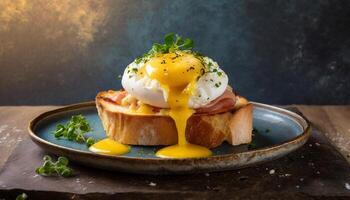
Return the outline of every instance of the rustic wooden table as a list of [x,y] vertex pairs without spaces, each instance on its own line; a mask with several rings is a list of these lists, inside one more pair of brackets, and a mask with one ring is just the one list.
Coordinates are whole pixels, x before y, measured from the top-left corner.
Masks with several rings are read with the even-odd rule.
[[[305,116],[309,119],[320,136],[312,136],[317,139],[311,138],[311,142],[305,147],[289,157],[280,159],[254,168],[254,176],[250,178],[252,169],[244,169],[227,173],[221,173],[205,174],[202,179],[197,176],[187,176],[187,178],[182,176],[170,176],[154,177],[138,175],[132,175],[118,174],[119,182],[127,182],[114,186],[110,191],[106,189],[106,195],[111,194],[124,194],[117,197],[127,197],[125,198],[138,197],[145,197],[156,198],[162,196],[162,198],[175,199],[180,198],[178,188],[169,188],[174,181],[181,181],[185,182],[189,179],[200,179],[200,181],[187,183],[193,185],[195,192],[189,193],[186,189],[186,183],[182,186],[178,186],[184,191],[181,197],[188,197],[211,198],[217,196],[227,197],[227,195],[234,195],[230,198],[247,197],[251,195],[260,195],[274,199],[287,198],[292,197],[283,192],[288,190],[291,194],[303,191],[294,197],[294,199],[299,199],[319,197],[334,199],[350,199],[350,175],[348,174],[350,166],[347,162],[350,162],[350,106],[314,106],[292,105],[288,107],[295,107]],[[59,107],[57,106],[2,106],[0,109],[0,176],[10,172],[6,168],[6,161],[10,160],[11,156],[19,147],[34,146],[28,139],[27,125],[30,119],[42,112]],[[263,183],[263,180],[269,180],[268,175],[272,173],[271,169],[281,169],[281,173],[276,172],[276,177],[282,178],[291,175],[287,173],[283,172],[283,163],[298,163],[293,167],[298,169],[287,168],[296,174],[301,173],[304,166],[299,166],[300,154],[302,158],[309,156],[311,160],[315,156],[320,156],[319,163],[327,166],[323,166],[325,176],[318,179],[314,177],[320,174],[320,171],[316,171],[309,182],[303,181],[309,177],[306,167],[304,176],[296,177],[283,181],[276,185],[276,188],[268,191],[270,193],[254,194],[254,192],[262,193],[260,189],[254,189],[255,185],[247,185],[247,183],[259,182]],[[0,178],[0,199],[13,198],[16,194],[25,191],[35,197],[35,199],[39,199],[40,195],[51,195],[52,199],[60,199],[65,197],[75,199],[88,199],[103,198],[104,196],[98,195],[94,191],[89,197],[89,191],[83,191],[81,196],[75,194],[74,190],[70,191],[64,196],[60,196],[60,190],[40,191],[35,186],[37,183],[40,187],[40,182],[33,182],[33,191],[29,188],[21,188],[21,184],[17,181],[12,188],[7,185],[1,185],[2,181]],[[314,144],[313,148],[319,146],[318,137],[322,137],[329,140],[325,142],[326,150],[322,153],[330,162],[322,162],[322,155],[308,153],[306,148],[310,147]],[[242,183],[240,184],[235,181],[231,183],[227,182],[227,186],[231,187],[232,191],[241,190],[246,196],[230,194],[230,188],[225,188],[226,183],[225,178],[231,176],[230,174],[236,174],[230,178],[237,178]],[[341,175],[342,170],[347,173],[346,177],[341,177],[341,185],[332,186],[332,180],[340,180],[334,177]],[[323,180],[329,181],[329,192],[327,187],[319,189],[315,187],[316,182],[324,186]],[[77,166],[81,170],[82,178],[85,173],[92,177],[91,172],[85,172],[85,167]],[[334,169],[331,162],[339,162],[342,167]],[[198,189],[201,182],[208,191],[201,193],[201,189]],[[162,189],[156,189],[161,183],[170,186]],[[109,182],[100,182],[107,186],[117,180],[109,180]],[[337,153],[327,155],[327,148]],[[292,181],[301,181],[300,184],[295,184],[291,186]],[[75,184],[80,184],[79,177],[74,180]],[[153,185],[150,180],[158,181],[158,185]],[[98,173],[102,176],[111,176],[107,173]],[[148,187],[138,186],[142,181]],[[135,188],[124,193],[125,188]],[[249,178],[254,182],[243,182]],[[300,188],[303,183],[305,187],[305,191]],[[307,161],[305,165],[315,164]],[[336,172],[327,172],[327,168]],[[272,183],[280,180],[271,179]],[[214,183],[221,186],[215,188]],[[11,161],[20,159],[15,157]],[[264,181],[265,191],[267,187]],[[266,176],[265,167],[268,172]],[[40,151],[36,149],[32,152]],[[256,175],[259,179],[254,179]],[[286,188],[282,188],[284,183]],[[336,159],[332,160],[333,155]],[[34,165],[41,164],[36,162]],[[246,174],[243,176],[239,173]]]

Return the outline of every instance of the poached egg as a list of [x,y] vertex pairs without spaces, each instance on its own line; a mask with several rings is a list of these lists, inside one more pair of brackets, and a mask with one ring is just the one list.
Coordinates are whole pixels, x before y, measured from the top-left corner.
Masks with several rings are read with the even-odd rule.
[[[188,106],[195,109],[203,106],[214,100],[218,97],[223,94],[227,87],[228,83],[228,78],[224,71],[220,69],[217,63],[208,57],[204,57],[200,60],[195,56],[189,53],[177,52],[159,55],[146,62],[136,63],[135,61],[128,65],[122,77],[122,86],[129,94],[135,97],[144,103],[161,108],[169,108],[170,106],[167,101],[169,92],[169,88],[164,83],[164,79],[167,79],[174,84],[181,85],[186,84],[190,76],[194,76],[199,79],[195,81],[194,87],[189,97]],[[154,68],[160,68],[157,72],[157,77],[162,77],[161,80],[154,77]],[[148,74],[153,73],[152,77]]]

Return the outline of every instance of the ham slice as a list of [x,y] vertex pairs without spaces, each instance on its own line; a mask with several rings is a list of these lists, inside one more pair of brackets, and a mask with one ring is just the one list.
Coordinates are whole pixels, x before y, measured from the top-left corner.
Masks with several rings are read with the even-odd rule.
[[[198,114],[215,114],[225,112],[234,108],[236,103],[236,97],[234,93],[230,90],[226,90],[223,94],[208,104],[200,108],[195,109],[195,113]],[[126,91],[122,91],[115,94],[116,93],[110,93],[109,97],[105,98],[108,102],[113,103],[119,105],[121,104],[123,98],[127,96],[127,92]],[[158,108],[154,107],[155,112],[160,110],[160,108]]]
[[125,91],[119,91],[121,92],[117,93],[117,95],[111,96],[111,100],[118,104],[119,106],[122,102],[123,98],[125,98],[127,96],[127,92]]
[[225,112],[234,108],[236,101],[236,97],[234,93],[230,90],[226,90],[223,94],[208,104],[200,108],[196,109],[196,113],[200,114],[204,114],[204,113],[208,114],[209,113],[211,114]]

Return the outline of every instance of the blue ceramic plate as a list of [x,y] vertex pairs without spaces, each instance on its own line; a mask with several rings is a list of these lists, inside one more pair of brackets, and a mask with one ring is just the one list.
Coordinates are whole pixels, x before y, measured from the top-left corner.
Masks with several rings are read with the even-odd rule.
[[68,106],[41,114],[30,122],[29,129],[31,139],[44,149],[52,153],[59,155],[63,155],[74,161],[93,167],[135,173],[163,174],[170,173],[188,173],[229,170],[239,168],[274,159],[284,155],[296,149],[304,144],[307,140],[310,134],[310,127],[306,119],[299,115],[290,111],[276,107],[258,103],[253,103],[254,107],[254,115],[253,126],[257,131],[254,135],[252,143],[248,145],[232,146],[226,143],[214,149],[213,148],[214,155],[207,158],[183,159],[167,159],[155,157],[155,151],[161,147],[137,146],[132,146],[130,153],[120,156],[113,156],[97,154],[89,151],[85,144],[81,144],[63,139],[56,139],[52,133],[58,123],[64,124],[69,120],[72,115],[83,114],[88,120],[93,130],[91,133],[87,133],[86,136],[92,136],[98,140],[105,138],[105,133],[96,110],[94,102],[89,102]]

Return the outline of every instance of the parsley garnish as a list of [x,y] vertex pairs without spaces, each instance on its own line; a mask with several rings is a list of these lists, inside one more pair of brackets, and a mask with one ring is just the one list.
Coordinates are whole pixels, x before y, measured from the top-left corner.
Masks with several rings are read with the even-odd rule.
[[135,73],[139,72],[138,71],[138,69],[136,68],[132,68],[132,71]]
[[90,146],[95,143],[95,142],[94,138],[90,137],[89,138],[85,138],[84,134],[92,130],[88,122],[84,116],[80,115],[75,115],[73,116],[72,116],[70,121],[65,125],[61,124],[56,125],[56,129],[53,133],[56,138],[60,138],[63,137],[71,141],[75,141],[79,143],[86,143],[87,146]]
[[219,76],[222,76],[223,73],[216,68],[212,69],[214,70],[209,70],[208,73],[215,73]]
[[43,160],[44,162],[42,166],[36,169],[36,173],[41,175],[44,176],[50,176],[59,175],[65,177],[71,176],[73,174],[73,170],[69,167],[68,166],[69,160],[65,157],[59,157],[57,161],[53,161],[51,157],[47,155],[46,154],[43,158]]
[[215,87],[217,87],[217,88],[221,86],[221,82],[217,82],[219,83],[215,83]]
[[165,36],[164,40],[164,44],[154,43],[151,48],[147,53],[142,56],[135,59],[135,63],[138,64],[141,62],[144,62],[158,54],[163,53],[161,54],[173,52],[180,50],[187,50],[191,51],[194,45],[192,40],[188,38],[184,39],[180,36],[177,34],[173,33],[169,33]]

